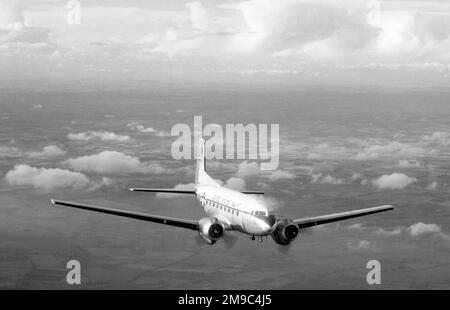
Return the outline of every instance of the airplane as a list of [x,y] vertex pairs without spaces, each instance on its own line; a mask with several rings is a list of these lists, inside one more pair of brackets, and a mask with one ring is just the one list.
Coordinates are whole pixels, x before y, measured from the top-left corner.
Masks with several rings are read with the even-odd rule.
[[153,192],[195,195],[203,208],[206,216],[198,220],[183,219],[130,211],[121,210],[52,199],[52,204],[98,212],[145,221],[163,224],[197,231],[204,242],[212,245],[222,238],[226,243],[229,232],[236,231],[251,236],[252,241],[258,237],[261,243],[264,236],[271,236],[275,243],[284,246],[288,245],[297,238],[300,231],[310,227],[377,213],[393,210],[395,206],[387,205],[325,215],[294,219],[279,217],[269,212],[268,208],[261,199],[254,198],[253,194],[265,194],[260,191],[237,191],[221,186],[209,176],[206,170],[206,160],[204,154],[204,140],[200,138],[196,160],[195,181],[195,188],[191,190],[186,190],[155,188],[129,188],[134,192]]

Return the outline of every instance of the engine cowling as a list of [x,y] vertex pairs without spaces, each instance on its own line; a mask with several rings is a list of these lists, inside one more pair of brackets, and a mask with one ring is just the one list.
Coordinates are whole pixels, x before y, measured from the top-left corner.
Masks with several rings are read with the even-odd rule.
[[292,241],[298,236],[299,230],[298,226],[291,220],[285,219],[283,219],[278,221],[276,227],[272,233],[271,236],[276,243],[282,245],[287,245]]
[[207,217],[209,218],[202,218],[199,222],[199,233],[202,238],[209,244],[213,244],[218,240],[223,237],[223,236],[225,229],[223,225],[215,218],[211,218]]

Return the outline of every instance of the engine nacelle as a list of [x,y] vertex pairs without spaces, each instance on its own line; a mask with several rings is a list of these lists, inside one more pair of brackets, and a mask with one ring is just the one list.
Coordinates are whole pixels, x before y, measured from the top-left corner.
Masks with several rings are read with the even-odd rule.
[[209,244],[213,244],[223,236],[225,229],[223,225],[215,218],[211,218],[207,217],[209,218],[202,218],[199,222],[199,233],[202,238]]
[[296,238],[299,232],[299,229],[297,225],[291,220],[286,219],[283,219],[279,220],[275,229],[272,233],[271,236],[276,243],[282,245],[287,245]]

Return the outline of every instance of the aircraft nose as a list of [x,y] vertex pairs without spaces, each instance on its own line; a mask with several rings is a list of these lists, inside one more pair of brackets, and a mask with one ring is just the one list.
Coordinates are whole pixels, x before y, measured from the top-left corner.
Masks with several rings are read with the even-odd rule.
[[268,218],[265,218],[258,221],[258,231],[259,229],[260,233],[264,233],[270,230],[271,228],[272,227],[267,219]]

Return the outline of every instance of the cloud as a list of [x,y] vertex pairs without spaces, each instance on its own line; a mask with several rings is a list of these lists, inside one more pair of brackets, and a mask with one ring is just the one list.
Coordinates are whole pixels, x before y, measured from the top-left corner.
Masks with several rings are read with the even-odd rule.
[[275,181],[283,179],[294,179],[295,175],[291,172],[279,170],[267,170],[261,171],[257,162],[251,162],[245,161],[240,163],[239,162],[237,170],[236,176],[242,178],[256,176],[260,176],[266,178],[271,181]]
[[415,160],[410,161],[408,160],[401,160],[398,162],[398,166],[402,168],[414,168],[421,167],[421,165],[419,161]]
[[434,132],[433,134],[424,136],[423,140],[427,142],[438,144],[445,146],[449,146],[450,144],[450,133],[446,132]]
[[426,224],[422,222],[417,222],[419,223],[414,224],[407,228],[408,233],[412,236],[418,236],[436,233],[442,233],[441,228],[439,225],[435,224]]
[[364,229],[362,224],[360,223],[356,223],[354,224],[353,224],[347,227],[348,229],[355,230],[362,230]]
[[428,154],[427,150],[421,147],[417,146],[412,146],[407,144],[394,141],[387,144],[378,145],[374,145],[366,147],[355,155],[355,159],[363,161],[366,160],[373,160],[378,159],[382,157],[411,157],[420,156]]
[[312,178],[311,183],[315,183],[328,184],[336,185],[343,184],[344,182],[341,178],[337,178],[329,174],[325,176],[321,173],[317,174],[312,174],[311,176]]
[[361,240],[355,243],[349,241],[346,245],[347,249],[351,250],[352,251],[356,251],[366,249],[372,249],[374,248],[374,244],[372,242],[365,240]]
[[296,176],[292,173],[287,171],[277,170],[273,170],[275,171],[264,171],[264,173],[269,180],[271,181],[275,181],[283,179],[294,179],[295,177]]
[[392,230],[386,230],[382,228],[378,228],[374,233],[379,235],[386,236],[392,236],[399,235],[403,232],[403,228],[399,227]]
[[16,147],[0,146],[0,158],[10,158],[19,157],[22,155],[21,151],[17,148]]
[[351,177],[351,179],[355,181],[362,178],[362,174],[358,173],[353,173]]
[[61,156],[66,154],[66,151],[65,151],[54,145],[48,145],[50,146],[45,146],[42,151],[36,152],[30,152],[28,155],[31,157],[52,157]]
[[155,136],[160,137],[167,137],[171,136],[169,132],[162,130],[157,130],[151,127],[149,127],[147,128],[140,124],[135,122],[133,122],[126,125],[133,130],[140,131],[138,132],[145,133],[154,133]]
[[306,159],[311,160],[323,160],[331,158],[339,158],[344,156],[348,153],[348,149],[344,147],[340,146],[334,146],[327,143],[322,143],[308,148],[308,153],[306,157]]
[[426,189],[430,191],[433,191],[438,189],[439,185],[440,184],[436,181],[433,181],[433,182],[427,185]]
[[226,182],[224,186],[237,191],[241,191],[245,190],[246,186],[246,182],[243,179],[235,177],[230,177]]
[[[26,18],[25,20],[24,12],[27,3],[26,1],[12,0],[0,0],[0,44],[2,44],[8,48],[21,53],[20,49],[26,49],[41,46],[49,47],[52,45],[50,41],[49,30],[45,28],[32,26],[28,24]],[[51,48],[52,51],[55,48]]]
[[249,162],[245,161],[238,164],[238,170],[236,174],[239,177],[246,177],[258,175],[261,171],[260,172],[259,165],[255,162]]
[[131,128],[133,130],[140,131],[138,132],[145,133],[153,133],[157,131],[154,128],[150,127],[147,128],[140,124],[135,122],[133,122],[128,124],[127,123],[127,127]]
[[71,187],[77,189],[83,189],[95,185],[88,177],[80,173],[56,168],[49,169],[43,168],[37,168],[26,165],[17,165],[6,174],[5,178],[8,183],[12,185],[30,185],[38,189],[51,190],[51,189]]
[[372,181],[373,184],[379,189],[403,189],[409,185],[417,182],[417,179],[413,177],[410,177],[405,174],[401,173],[393,173],[390,175],[383,175],[379,177],[379,178]]
[[93,139],[99,139],[103,141],[127,142],[132,140],[129,136],[123,135],[118,135],[112,132],[96,131],[88,131],[90,132],[72,133],[68,134],[68,139],[70,140],[81,141],[89,141]]
[[79,172],[90,172],[99,174],[112,175],[148,174],[160,174],[169,172],[169,170],[160,166],[159,164],[146,164],[141,162],[139,158],[126,155],[116,151],[106,151],[92,155],[69,159],[64,162],[64,164]]

